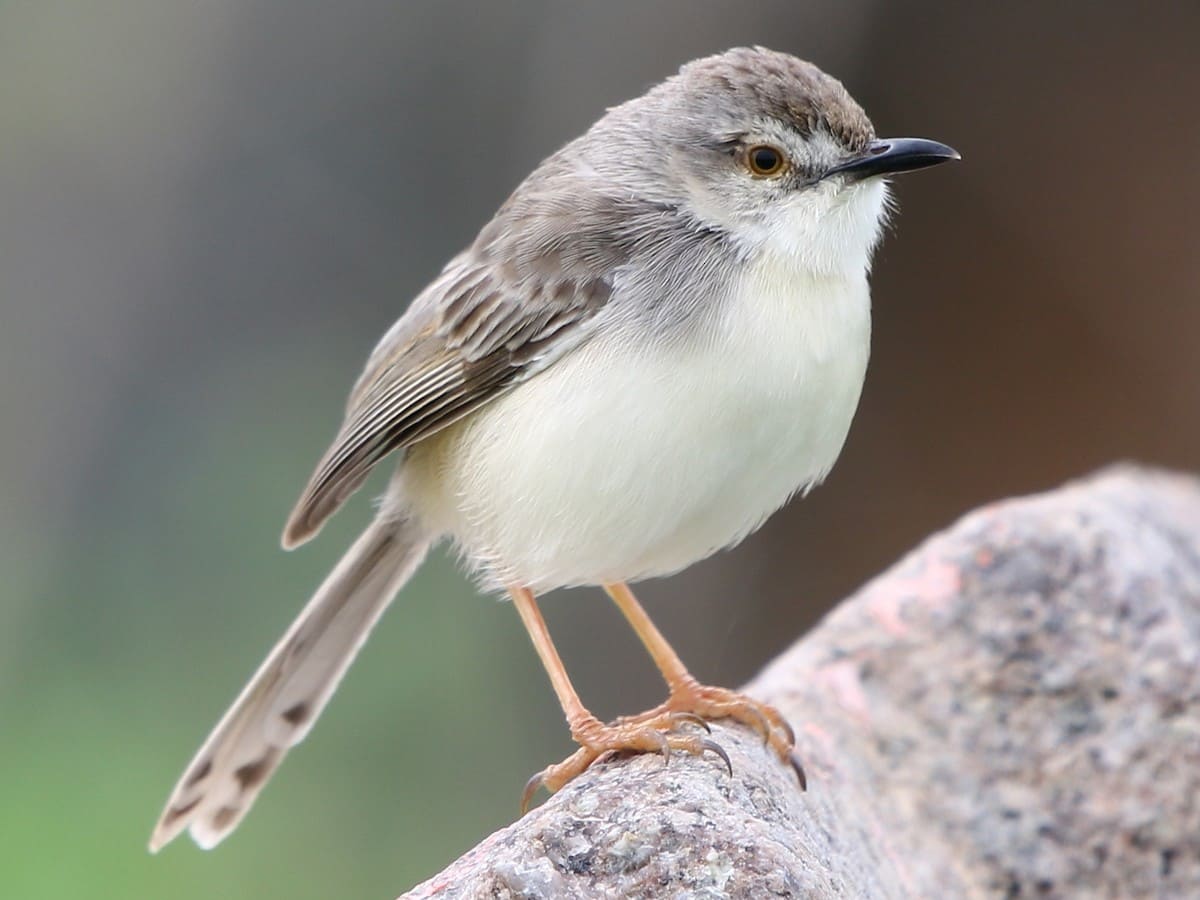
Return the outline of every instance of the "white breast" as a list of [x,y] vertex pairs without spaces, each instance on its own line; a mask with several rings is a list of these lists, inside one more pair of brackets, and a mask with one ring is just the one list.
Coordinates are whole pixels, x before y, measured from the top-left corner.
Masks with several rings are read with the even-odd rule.
[[823,479],[841,450],[858,400],[867,364],[870,325],[866,277],[813,279],[777,257],[750,268],[738,289],[688,341],[652,346],[621,331],[600,334],[515,390],[412,451],[401,475],[407,501],[432,529],[454,536],[489,587],[518,583],[542,591],[565,585],[624,581],[674,572],[746,536],[793,494]]

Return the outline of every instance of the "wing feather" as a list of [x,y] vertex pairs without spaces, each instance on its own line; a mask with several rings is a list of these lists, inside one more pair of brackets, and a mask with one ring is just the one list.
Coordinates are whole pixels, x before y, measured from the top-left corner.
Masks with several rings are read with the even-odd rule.
[[327,518],[359,487],[377,463],[390,454],[431,435],[487,403],[583,338],[587,323],[610,297],[609,281],[599,277],[570,278],[565,272],[551,283],[539,276],[506,277],[479,254],[470,251],[453,260],[381,342],[351,395],[343,425],[309,481],[286,525],[282,543],[290,548],[312,537]]
[[310,538],[384,457],[442,430],[548,365],[589,336],[591,319],[609,303],[616,277],[633,257],[652,250],[664,207],[594,177],[598,159],[585,159],[578,141],[546,160],[510,197],[467,250],[450,261],[377,346],[349,398],[343,425],[303,492],[284,530],[283,544],[290,547]]

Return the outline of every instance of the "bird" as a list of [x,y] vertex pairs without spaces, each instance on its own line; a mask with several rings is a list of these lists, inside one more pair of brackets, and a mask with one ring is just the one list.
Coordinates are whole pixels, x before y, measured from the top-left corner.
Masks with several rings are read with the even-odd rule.
[[[919,138],[878,139],[868,117],[839,81],[795,56],[759,47],[739,47],[688,63],[642,95],[608,110],[589,130],[548,157],[519,185],[466,249],[452,258],[378,342],[349,396],[342,423],[286,522],[281,543],[289,549],[311,540],[375,467],[389,460],[395,467],[373,519],[324,581],[224,715],[183,773],[151,835],[154,852],[186,830],[200,847],[212,848],[238,825],[290,748],[305,738],[376,622],[434,545],[451,541],[482,590],[509,596],[551,681],[578,750],[529,779],[521,807],[540,788],[555,792],[598,760],[617,752],[725,754],[703,731],[712,720],[730,719],[758,730],[782,761],[792,760],[795,732],[769,704],[695,679],[628,587],[635,581],[671,575],[747,537],[784,504],[823,481],[843,448],[864,382],[870,346],[869,266],[891,208],[888,177],[961,158],[947,145]],[[581,703],[542,618],[537,597],[557,588],[598,586],[607,592],[663,675],[668,698],[652,710],[603,723]]]

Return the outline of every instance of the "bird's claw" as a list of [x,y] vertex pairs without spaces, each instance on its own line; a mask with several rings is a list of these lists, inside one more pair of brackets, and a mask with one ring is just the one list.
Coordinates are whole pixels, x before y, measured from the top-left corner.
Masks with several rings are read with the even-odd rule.
[[673,725],[685,723],[694,724],[701,728],[707,733],[711,734],[712,730],[710,725],[704,718],[697,714],[689,711],[671,711],[670,716]]
[[572,732],[581,746],[573,755],[531,777],[523,789],[521,809],[524,814],[537,791],[544,788],[553,793],[601,759],[618,752],[659,753],[668,766],[674,749],[695,755],[711,752],[720,758],[732,777],[733,767],[728,753],[715,741],[681,732],[681,725],[696,726],[711,734],[710,719],[731,718],[757,731],[783,761],[789,762],[802,789],[806,789],[806,774],[794,752],[795,734],[790,725],[775,708],[729,690],[690,683],[678,687],[664,704],[640,715],[623,717],[608,725],[592,719]]
[[732,777],[733,773],[733,768],[731,760],[727,752],[720,745],[713,741],[705,739],[701,741],[702,749],[712,752],[722,759],[726,766],[729,776]]
[[537,792],[543,785],[543,772],[538,772],[529,778],[526,783],[523,790],[521,799],[520,812],[522,816],[528,811],[531,801]]
[[807,791],[807,781],[806,774],[801,761],[794,751],[789,754],[788,760],[797,777],[801,791]]

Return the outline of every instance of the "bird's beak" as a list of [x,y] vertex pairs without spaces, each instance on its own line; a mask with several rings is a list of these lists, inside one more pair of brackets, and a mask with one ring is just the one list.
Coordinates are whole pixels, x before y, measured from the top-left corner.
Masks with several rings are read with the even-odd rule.
[[961,158],[958,152],[946,145],[930,140],[915,138],[894,138],[873,140],[863,153],[827,171],[824,175],[842,174],[852,180],[859,180],[874,176],[896,174],[918,170]]

